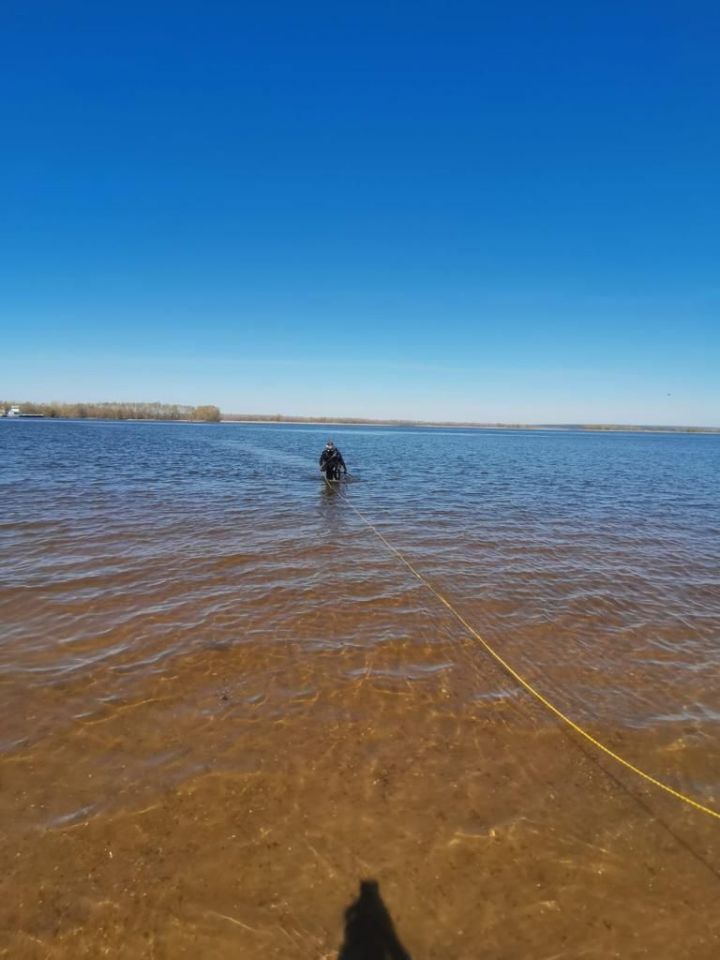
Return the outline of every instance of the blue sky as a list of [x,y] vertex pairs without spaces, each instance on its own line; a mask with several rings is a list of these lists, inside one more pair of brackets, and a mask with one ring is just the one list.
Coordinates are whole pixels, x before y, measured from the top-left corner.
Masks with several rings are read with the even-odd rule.
[[2,217],[0,221],[0,398],[47,400],[152,400],[218,404],[224,411],[536,422],[617,422],[720,425],[720,189],[720,16],[709,3],[322,3],[154,2],[113,4],[6,0],[0,15]]

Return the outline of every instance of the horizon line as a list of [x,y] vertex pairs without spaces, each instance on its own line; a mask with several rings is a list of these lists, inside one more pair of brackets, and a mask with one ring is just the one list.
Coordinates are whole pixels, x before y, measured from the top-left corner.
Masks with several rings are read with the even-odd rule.
[[[222,422],[271,423],[291,423],[325,425],[339,425],[408,426],[489,429],[556,429],[602,431],[693,432],[720,433],[720,426],[684,424],[679,425],[607,422],[517,422],[462,420],[435,420],[424,418],[417,419],[396,417],[380,418],[349,416],[314,416],[285,414],[243,413],[225,412],[215,405],[204,405],[213,407]],[[13,406],[47,407],[125,407],[150,408],[155,407],[174,408],[179,412],[188,413],[204,406],[158,401],[105,401],[49,402],[0,400],[0,409]],[[61,413],[60,419],[108,419],[95,416],[68,417],[63,418]],[[185,419],[183,417],[158,418],[166,422]],[[115,416],[109,419],[135,419]],[[40,418],[52,419],[40,412]]]
[[697,425],[665,425],[661,424],[564,422],[558,423],[530,423],[491,421],[466,421],[393,418],[324,417],[278,414],[241,414],[221,412],[221,422],[268,423],[301,423],[323,425],[340,425],[410,426],[445,427],[485,429],[571,429],[580,430],[690,432],[720,433],[720,427]]

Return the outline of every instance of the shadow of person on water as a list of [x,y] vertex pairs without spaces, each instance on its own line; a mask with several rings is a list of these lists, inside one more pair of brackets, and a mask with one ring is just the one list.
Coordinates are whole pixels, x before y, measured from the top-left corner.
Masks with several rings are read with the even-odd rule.
[[360,895],[345,911],[345,930],[344,941],[340,949],[337,960],[411,960],[410,956],[399,940],[389,913],[380,895],[378,882],[373,879],[360,882]]

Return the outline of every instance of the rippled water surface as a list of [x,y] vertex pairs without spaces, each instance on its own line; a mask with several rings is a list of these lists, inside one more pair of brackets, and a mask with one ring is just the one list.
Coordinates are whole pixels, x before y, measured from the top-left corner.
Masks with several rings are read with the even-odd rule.
[[37,958],[328,958],[382,960],[380,949],[357,946],[364,901],[344,920],[361,880],[373,877],[406,953],[413,958],[708,958],[720,955],[720,822],[658,790],[580,740],[513,680],[377,535],[400,552],[470,625],[556,706],[635,765],[708,806],[720,806],[720,436],[333,427],[353,480],[330,490],[315,465],[329,428],[312,426],[0,421],[0,830],[0,956]]

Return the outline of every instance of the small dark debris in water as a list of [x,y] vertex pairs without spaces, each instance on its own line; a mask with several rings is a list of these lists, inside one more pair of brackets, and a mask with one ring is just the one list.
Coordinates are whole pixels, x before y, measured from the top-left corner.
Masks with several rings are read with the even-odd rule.
[[224,651],[231,649],[232,645],[230,641],[216,640],[205,641],[203,645],[204,648],[209,650]]

